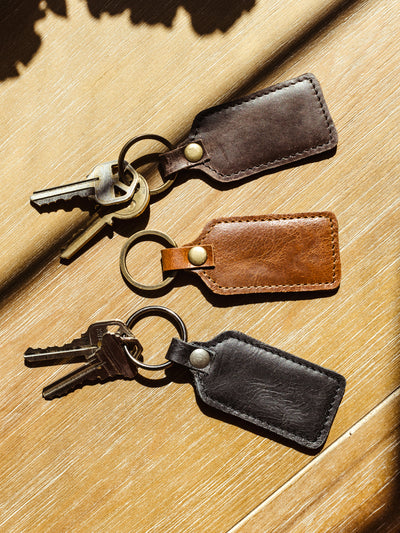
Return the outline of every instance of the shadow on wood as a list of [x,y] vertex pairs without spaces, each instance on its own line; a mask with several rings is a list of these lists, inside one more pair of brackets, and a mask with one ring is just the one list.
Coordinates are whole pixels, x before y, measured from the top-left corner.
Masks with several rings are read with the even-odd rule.
[[[168,28],[172,28],[178,8],[183,7],[190,15],[194,31],[199,35],[210,34],[216,31],[226,32],[244,12],[249,11],[254,7],[256,0],[204,0],[200,3],[195,0],[172,0],[165,2],[158,0],[151,2],[143,2],[139,0],[116,0],[112,2],[105,0],[86,0],[89,11],[93,17],[98,18],[104,13],[111,15],[118,15],[128,10],[132,24],[138,24],[145,23],[149,25],[162,24]],[[68,4],[66,0],[48,0],[44,3],[40,0],[20,0],[16,2],[9,0],[4,0],[0,8],[0,81],[12,77],[19,76],[18,64],[28,65],[40,48],[42,41],[41,36],[36,32],[35,25],[37,21],[45,17],[47,10],[66,18]],[[116,22],[116,32],[118,27]]]

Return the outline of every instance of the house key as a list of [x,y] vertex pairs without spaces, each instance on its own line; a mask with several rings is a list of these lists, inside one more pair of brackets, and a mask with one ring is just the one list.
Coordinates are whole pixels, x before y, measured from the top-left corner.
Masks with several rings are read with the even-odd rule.
[[130,204],[116,211],[97,212],[91,218],[87,227],[78,233],[62,252],[60,257],[65,260],[70,260],[86,245],[107,225],[112,225],[114,219],[122,219],[122,220],[135,218],[141,215],[148,206],[150,198],[149,188],[146,180],[138,173],[138,182],[137,187]]
[[142,348],[139,342],[132,336],[124,336],[114,333],[105,333],[102,338],[101,346],[90,356],[85,364],[58,380],[43,388],[43,397],[47,400],[51,400],[57,397],[61,397],[85,385],[94,383],[103,382],[113,378],[118,378],[133,379],[137,373],[137,366],[132,362],[131,357],[126,354],[124,346],[129,346],[130,351],[135,353],[135,357],[139,357]]
[[28,348],[24,355],[24,361],[27,366],[38,366],[62,364],[80,362],[88,362],[100,346],[103,338],[106,333],[114,332],[120,335],[131,336],[131,332],[121,320],[106,320],[91,324],[85,332],[80,336],[65,344],[60,346],[50,346],[46,348]]
[[98,205],[107,206],[125,203],[131,199],[135,191],[138,181],[139,176],[136,170],[125,161],[123,165],[124,170],[120,178],[118,171],[117,160],[95,166],[85,180],[69,184],[34,192],[30,199],[32,205],[37,208],[42,208],[46,206],[55,210],[64,205],[60,202],[68,202],[75,198],[87,198],[95,201]]

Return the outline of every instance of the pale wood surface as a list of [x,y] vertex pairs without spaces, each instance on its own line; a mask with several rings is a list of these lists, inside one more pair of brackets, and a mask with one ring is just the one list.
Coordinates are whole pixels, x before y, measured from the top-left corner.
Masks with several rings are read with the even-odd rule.
[[[273,531],[277,533],[312,531],[316,533],[322,533],[334,531],[398,531],[400,524],[400,512],[398,504],[399,483],[398,460],[398,449],[400,442],[398,433],[400,398],[400,389],[398,389],[343,435],[322,454],[304,468],[230,531],[232,533],[245,533],[263,531]],[[346,499],[346,513],[342,512],[344,495]],[[375,437],[371,443],[371,434]]]
[[[167,16],[174,3],[161,7],[157,24],[131,23],[128,14],[91,16],[84,1],[68,0],[67,18],[50,12],[34,26],[42,44],[26,66],[18,65],[20,76],[4,80],[0,86],[2,106],[2,177],[7,200],[2,218],[0,280],[2,289],[1,370],[2,438],[0,444],[2,491],[0,521],[2,531],[211,531],[245,530],[281,531],[292,505],[305,508],[284,531],[304,531],[312,519],[312,530],[361,531],[368,525],[367,515],[385,513],[398,489],[395,482],[399,456],[394,392],[399,385],[398,354],[398,260],[399,246],[398,123],[398,9],[394,2],[258,1],[225,31],[226,19],[206,2],[199,13],[188,4],[179,5],[170,27]],[[92,320],[128,317],[131,312],[151,302],[169,306],[185,318],[191,340],[205,340],[224,330],[233,328],[346,375],[348,387],[324,451],[314,458],[204,414],[196,403],[192,388],[177,375],[170,382],[151,387],[142,382],[121,381],[84,388],[54,403],[41,400],[41,387],[67,372],[65,368],[25,369],[22,355],[27,347],[61,343],[81,334]],[[28,204],[32,190],[80,179],[98,162],[115,158],[122,144],[132,135],[149,132],[163,134],[175,142],[186,133],[197,110],[308,71],[318,77],[339,133],[339,146],[335,157],[279,171],[230,189],[217,190],[202,180],[180,181],[168,195],[153,204],[147,217],[98,242],[69,266],[59,264],[58,249],[88,216],[77,210],[38,215]],[[320,299],[215,298],[199,285],[181,285],[157,298],[146,299],[131,292],[119,274],[118,257],[126,236],[143,227],[165,230],[181,244],[193,239],[211,217],[320,210],[334,210],[339,222],[343,280],[337,295]],[[136,328],[149,362],[159,361],[173,329],[159,320],[146,320]],[[143,280],[156,279],[157,246],[142,246],[130,261]],[[373,468],[379,471],[373,486],[380,498],[364,490],[359,475],[372,476]],[[309,498],[319,476],[323,480],[320,497]],[[330,477],[348,480],[339,491],[328,483]],[[380,409],[393,413],[374,418],[366,415]],[[336,516],[331,521],[326,511],[330,504]]]

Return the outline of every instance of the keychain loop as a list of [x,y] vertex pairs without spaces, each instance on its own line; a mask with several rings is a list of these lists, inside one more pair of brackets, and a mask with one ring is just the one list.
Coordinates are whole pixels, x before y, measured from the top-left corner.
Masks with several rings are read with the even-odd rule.
[[167,286],[173,281],[176,275],[176,272],[172,272],[172,274],[159,283],[154,285],[147,285],[137,282],[128,271],[126,261],[129,250],[140,240],[145,236],[155,237],[162,241],[166,246],[176,248],[177,246],[175,241],[165,233],[155,230],[143,230],[134,234],[127,240],[122,249],[120,255],[120,267],[121,273],[124,278],[129,284],[138,289],[144,291],[155,291]]
[[[172,150],[173,146],[167,139],[159,135],[153,134],[145,134],[140,136],[135,137],[128,141],[122,148],[118,158],[118,169],[119,177],[123,176],[124,170],[124,163],[125,157],[129,149],[135,144],[140,141],[149,139],[158,141],[166,146],[168,150]],[[154,189],[150,190],[150,196],[155,196],[162,193],[168,189],[172,186],[177,176],[177,171],[172,176],[172,177],[160,186]],[[157,161],[160,154],[158,152],[153,154],[149,154],[149,156],[153,157],[155,162]]]
[[[166,307],[154,305],[152,306],[148,306],[138,310],[131,315],[125,323],[130,330],[138,321],[147,316],[157,315],[165,318],[171,322],[176,328],[181,340],[185,342],[187,341],[187,329],[182,319],[178,314]],[[156,371],[165,369],[172,365],[171,361],[155,365],[151,365],[144,363],[133,356],[129,351],[128,347],[124,345],[125,352],[135,365],[141,368],[152,371]]]

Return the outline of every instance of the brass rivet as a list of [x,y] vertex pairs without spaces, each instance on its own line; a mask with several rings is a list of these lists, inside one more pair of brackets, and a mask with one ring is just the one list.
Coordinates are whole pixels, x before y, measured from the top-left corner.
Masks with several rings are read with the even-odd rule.
[[207,252],[203,247],[199,246],[194,246],[189,250],[188,254],[188,258],[191,264],[195,266],[199,266],[205,263],[207,259]]
[[184,155],[187,160],[191,162],[197,162],[203,157],[204,151],[201,145],[197,143],[190,143],[185,147],[184,151]]
[[190,355],[189,358],[190,364],[194,367],[200,369],[204,368],[209,364],[210,360],[210,355],[206,350],[201,348],[196,348],[198,349],[193,350]]

